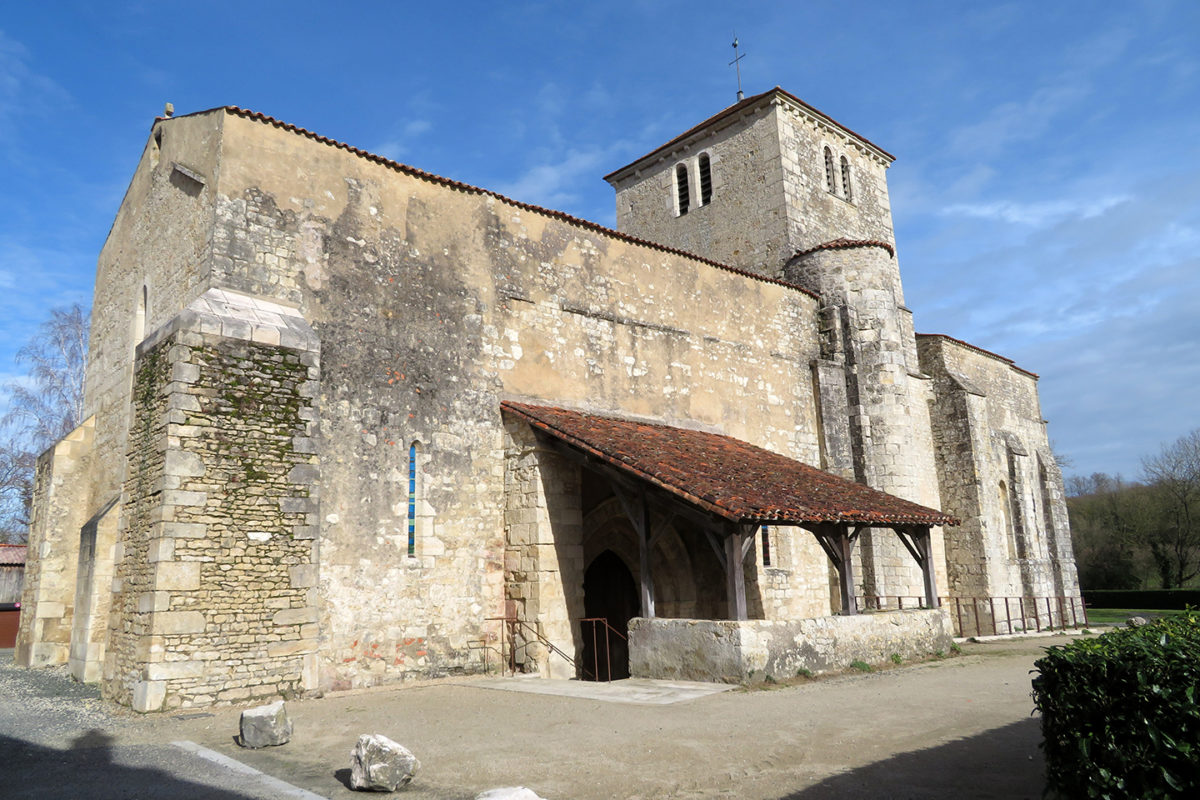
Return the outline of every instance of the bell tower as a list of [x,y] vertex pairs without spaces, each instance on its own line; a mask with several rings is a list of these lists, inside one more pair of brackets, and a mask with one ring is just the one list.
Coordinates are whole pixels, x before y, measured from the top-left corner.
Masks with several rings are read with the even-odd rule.
[[[892,494],[938,508],[940,502],[929,412],[932,385],[919,368],[911,311],[905,306],[896,253],[886,174],[894,156],[778,87],[736,103],[630,164],[605,177],[616,191],[618,229],[623,232],[809,289],[820,296],[821,357],[812,364],[814,385],[820,402],[825,448],[820,466]],[[892,534],[862,537],[863,594],[916,593],[918,576]]]

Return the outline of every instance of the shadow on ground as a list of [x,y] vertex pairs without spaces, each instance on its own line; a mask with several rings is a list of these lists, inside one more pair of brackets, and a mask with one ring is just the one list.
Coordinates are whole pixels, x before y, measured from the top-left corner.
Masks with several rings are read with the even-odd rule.
[[1041,800],[1044,784],[1044,761],[1038,745],[1041,739],[1039,718],[1030,719],[936,747],[906,753],[830,778],[780,800],[828,800],[832,798],[853,798],[857,800],[919,800],[974,798],[979,800],[1025,798]]
[[121,763],[128,758],[139,761],[165,759],[182,755],[168,747],[121,748],[119,760],[114,759],[113,737],[99,730],[93,729],[75,738],[70,749],[59,750],[0,735],[0,761],[3,765],[2,796],[14,800],[21,798],[88,798],[92,800],[126,800],[130,798],[155,798],[159,800],[244,800],[262,795],[246,795],[178,778],[158,768]]

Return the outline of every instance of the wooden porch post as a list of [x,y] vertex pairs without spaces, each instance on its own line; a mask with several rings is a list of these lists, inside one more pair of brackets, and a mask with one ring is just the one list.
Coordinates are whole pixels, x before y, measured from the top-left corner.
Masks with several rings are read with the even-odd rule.
[[845,527],[840,527],[836,532],[836,545],[841,562],[839,572],[842,608],[842,615],[854,615],[858,613],[853,589],[855,581],[854,570],[852,558],[853,540]]
[[640,522],[637,526],[639,545],[639,564],[641,616],[647,618],[655,618],[653,583],[650,570],[651,530],[651,521],[649,505],[646,493],[643,488],[640,494]]
[[743,560],[746,535],[741,526],[733,526],[725,539],[725,563],[727,575],[728,618],[732,620],[744,620],[748,619],[745,590]]
[[913,529],[913,538],[922,556],[921,563],[923,574],[926,605],[929,609],[936,608],[938,603],[938,597],[932,549],[931,527],[926,526]]

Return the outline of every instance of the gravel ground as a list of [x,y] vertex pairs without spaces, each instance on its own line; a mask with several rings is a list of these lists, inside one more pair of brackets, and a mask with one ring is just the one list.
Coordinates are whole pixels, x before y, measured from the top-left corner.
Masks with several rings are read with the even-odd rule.
[[[550,800],[609,800],[613,798],[743,798],[764,800],[834,798],[1040,798],[1043,784],[1039,723],[1032,713],[1029,671],[1046,646],[1068,641],[1059,637],[965,645],[963,656],[866,674],[845,675],[769,690],[727,692],[667,706],[639,706],[582,698],[517,693],[448,682],[339,694],[287,704],[296,729],[289,745],[250,752],[235,746],[239,708],[214,709],[210,714],[136,715],[101,702],[94,688],[73,684],[63,670],[18,670],[0,650],[0,747],[24,749],[33,766],[23,766],[16,785],[30,787],[5,797],[280,797],[243,779],[231,781],[222,768],[184,757],[168,743],[188,739],[325,798],[362,797],[346,788],[350,749],[359,733],[381,733],[409,747],[422,761],[421,771],[402,796],[427,800],[468,800],[487,788],[525,784]],[[86,776],[64,788],[38,779],[39,769]]]

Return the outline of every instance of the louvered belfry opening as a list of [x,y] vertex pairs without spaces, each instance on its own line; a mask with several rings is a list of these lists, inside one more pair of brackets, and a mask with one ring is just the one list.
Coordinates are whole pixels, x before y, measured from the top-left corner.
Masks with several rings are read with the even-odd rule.
[[681,215],[688,213],[690,200],[690,192],[687,165],[682,163],[676,166],[676,184],[679,213]]

